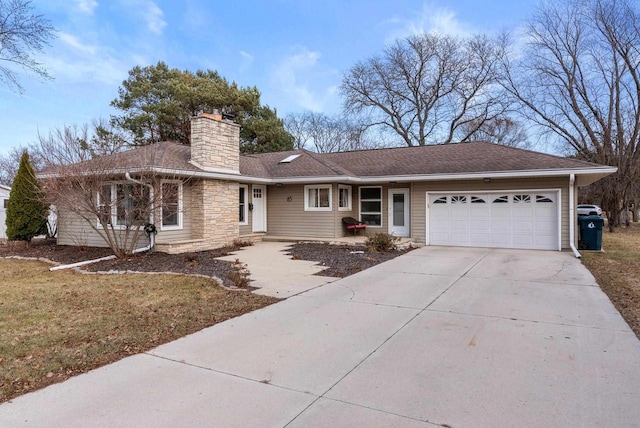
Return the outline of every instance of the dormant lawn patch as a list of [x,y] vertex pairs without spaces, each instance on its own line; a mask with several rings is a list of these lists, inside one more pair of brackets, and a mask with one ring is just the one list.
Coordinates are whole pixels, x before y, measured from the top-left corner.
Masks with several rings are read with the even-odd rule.
[[582,260],[585,265],[592,273],[602,288],[636,334],[640,339],[640,224],[632,224],[628,229],[621,228],[612,234],[605,230],[603,236],[603,246],[604,252],[582,252],[583,256]]
[[0,259],[0,402],[66,379],[133,354],[139,353],[209,326],[274,303],[277,299],[253,294],[245,291],[229,291],[220,287],[211,279],[187,276],[134,274],[130,275],[86,275],[71,271],[48,272],[50,265],[33,261]]

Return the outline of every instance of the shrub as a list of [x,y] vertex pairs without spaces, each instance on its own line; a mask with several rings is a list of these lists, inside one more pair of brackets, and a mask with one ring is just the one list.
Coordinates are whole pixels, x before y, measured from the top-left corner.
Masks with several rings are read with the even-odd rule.
[[6,215],[6,231],[8,240],[15,241],[30,241],[33,237],[47,233],[47,225],[48,205],[43,202],[43,195],[35,177],[34,171],[30,163],[28,153],[24,151],[21,158],[19,168],[12,184]]
[[398,237],[396,237],[387,233],[377,233],[368,236],[365,242],[365,244],[370,251],[375,252],[384,252],[384,253],[392,251],[397,248],[396,243],[401,239]]
[[241,247],[253,246],[254,244],[254,242],[250,239],[246,239],[236,238],[233,242],[233,246],[236,247],[243,248]]
[[242,263],[238,258],[233,263],[231,269],[227,274],[227,279],[231,281],[235,286],[241,288],[245,288],[249,285],[250,277],[250,273],[248,269],[246,264]]

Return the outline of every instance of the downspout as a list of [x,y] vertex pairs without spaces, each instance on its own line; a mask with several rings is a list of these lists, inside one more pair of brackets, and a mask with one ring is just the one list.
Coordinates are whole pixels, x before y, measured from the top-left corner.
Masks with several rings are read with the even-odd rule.
[[570,236],[569,238],[570,248],[575,256],[577,258],[581,258],[581,255],[575,246],[575,212],[574,208],[575,202],[574,190],[575,180],[575,174],[570,174],[569,187],[569,232]]
[[[130,173],[126,171],[125,176],[127,180],[141,185],[146,186],[150,189],[150,195],[153,195],[154,190],[152,184],[142,182],[131,177]],[[135,250],[134,249],[134,253],[150,250],[153,251],[155,244],[155,234],[150,232],[149,237],[150,242],[148,247],[143,248]],[[153,197],[151,197],[150,204],[150,211],[153,215],[155,209],[153,201]]]

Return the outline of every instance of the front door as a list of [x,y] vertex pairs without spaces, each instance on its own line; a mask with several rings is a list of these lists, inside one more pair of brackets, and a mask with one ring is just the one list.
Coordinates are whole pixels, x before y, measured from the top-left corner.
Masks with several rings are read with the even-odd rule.
[[252,185],[252,232],[266,232],[266,187],[263,185]]
[[389,234],[400,237],[410,237],[410,225],[409,212],[410,208],[409,203],[409,189],[389,189],[389,210]]

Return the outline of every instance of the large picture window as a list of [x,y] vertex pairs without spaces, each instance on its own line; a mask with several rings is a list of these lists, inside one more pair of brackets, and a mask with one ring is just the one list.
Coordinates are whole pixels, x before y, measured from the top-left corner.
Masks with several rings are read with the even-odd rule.
[[239,185],[239,223],[243,225],[248,224],[248,213],[247,209],[248,207],[247,200],[248,190],[248,186],[244,185]]
[[361,221],[369,226],[376,227],[382,227],[382,187],[359,187],[360,203],[360,221]]
[[99,225],[105,224],[115,227],[123,228],[133,226],[138,227],[150,222],[151,217],[150,206],[151,195],[148,186],[131,183],[114,183],[103,185],[97,195],[98,209],[98,221]]
[[161,183],[162,194],[161,195],[161,217],[162,219],[161,228],[165,230],[170,229],[178,229],[182,228],[182,201],[183,197],[182,192],[182,182],[175,180],[163,180]]
[[309,185],[305,187],[305,211],[332,211],[332,190],[331,185]]

